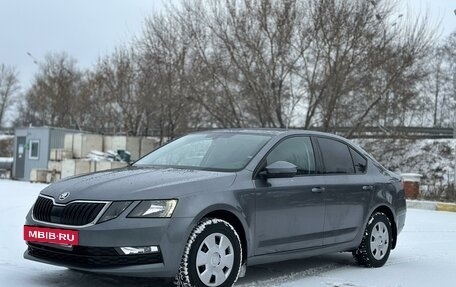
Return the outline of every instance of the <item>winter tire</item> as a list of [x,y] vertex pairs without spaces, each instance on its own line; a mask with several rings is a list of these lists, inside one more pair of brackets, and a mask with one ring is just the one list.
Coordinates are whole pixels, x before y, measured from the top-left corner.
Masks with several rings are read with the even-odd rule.
[[389,218],[384,213],[378,212],[372,215],[369,220],[361,243],[357,250],[352,253],[355,260],[361,265],[368,267],[380,267],[384,265],[388,259],[391,250],[392,238],[391,224]]
[[229,287],[233,285],[238,278],[241,267],[242,253],[242,248],[239,237],[235,229],[228,222],[218,219],[203,219],[193,230],[187,243],[178,273],[176,276],[175,285],[181,287]]

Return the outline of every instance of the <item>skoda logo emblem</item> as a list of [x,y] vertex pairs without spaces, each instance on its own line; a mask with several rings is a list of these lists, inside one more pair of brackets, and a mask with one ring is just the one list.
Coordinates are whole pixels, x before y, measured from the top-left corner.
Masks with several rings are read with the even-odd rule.
[[59,200],[62,201],[69,197],[70,193],[71,192],[65,192],[59,195]]

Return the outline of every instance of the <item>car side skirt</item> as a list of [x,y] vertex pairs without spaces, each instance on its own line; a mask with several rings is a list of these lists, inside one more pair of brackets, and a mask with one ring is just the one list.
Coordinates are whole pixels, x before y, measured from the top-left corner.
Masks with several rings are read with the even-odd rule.
[[321,247],[321,246],[299,250],[294,250],[283,252],[273,253],[250,257],[247,260],[247,265],[250,266],[269,263],[276,262],[291,260],[296,259],[301,259],[314,256],[346,251],[350,251],[356,249],[358,246],[357,240],[346,242],[347,243],[329,245]]

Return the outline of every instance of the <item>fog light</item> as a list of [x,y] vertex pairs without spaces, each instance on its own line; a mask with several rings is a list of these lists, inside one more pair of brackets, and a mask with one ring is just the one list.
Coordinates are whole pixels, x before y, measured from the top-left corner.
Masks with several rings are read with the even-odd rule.
[[125,255],[131,255],[144,254],[157,253],[158,251],[158,247],[156,246],[147,246],[145,247],[120,247],[120,249],[123,253]]

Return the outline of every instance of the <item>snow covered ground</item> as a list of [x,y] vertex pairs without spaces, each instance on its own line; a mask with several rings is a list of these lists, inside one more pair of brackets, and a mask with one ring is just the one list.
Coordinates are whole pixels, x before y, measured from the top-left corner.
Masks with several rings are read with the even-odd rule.
[[[249,267],[246,277],[240,279],[236,286],[281,286],[285,287],[304,286],[348,287],[359,286],[369,287],[378,286],[398,287],[409,286],[417,287],[424,286],[456,286],[456,213],[409,209],[405,229],[400,235],[397,248],[392,252],[389,260],[383,268],[367,269],[356,266],[349,253],[340,253],[293,261]],[[116,286],[170,286],[169,282],[161,280],[126,278],[81,273],[61,268],[24,260],[22,256],[26,246],[22,239],[22,225],[26,214],[39,192],[46,185],[4,180],[0,180],[0,194],[3,198],[0,202],[0,286],[51,286],[82,287],[95,286],[99,287]]]

